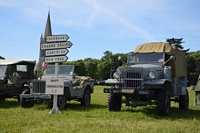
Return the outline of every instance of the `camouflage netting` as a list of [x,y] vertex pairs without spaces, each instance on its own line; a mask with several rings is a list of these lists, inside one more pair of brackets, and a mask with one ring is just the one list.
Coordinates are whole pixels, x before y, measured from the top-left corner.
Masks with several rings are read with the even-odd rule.
[[171,55],[175,56],[175,58],[174,60],[170,60],[167,65],[171,66],[172,68],[172,76],[175,77],[182,77],[187,76],[187,69],[186,54],[183,50],[174,46],[172,46],[168,43],[160,42],[150,42],[152,43],[147,43],[137,46],[134,52],[135,53],[166,53],[165,62]]
[[73,84],[72,84],[74,89],[81,89],[83,86],[85,82],[90,81],[90,82],[93,81],[95,81],[89,77],[83,76],[74,76],[73,80]]

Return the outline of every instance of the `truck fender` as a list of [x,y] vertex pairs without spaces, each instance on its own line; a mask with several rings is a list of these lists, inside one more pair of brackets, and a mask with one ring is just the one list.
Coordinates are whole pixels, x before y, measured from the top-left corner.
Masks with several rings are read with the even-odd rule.
[[173,89],[171,81],[167,79],[156,79],[152,81],[147,81],[143,83],[147,86],[160,86],[159,89],[161,87],[165,89],[169,89],[170,95],[171,96],[173,96],[173,91],[172,87]]

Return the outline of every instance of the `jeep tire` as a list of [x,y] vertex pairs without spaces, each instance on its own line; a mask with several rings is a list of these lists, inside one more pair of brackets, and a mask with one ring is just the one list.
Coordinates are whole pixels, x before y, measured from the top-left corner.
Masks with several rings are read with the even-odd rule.
[[58,95],[57,100],[57,105],[59,109],[65,109],[66,107],[66,99],[65,95]]
[[91,94],[89,90],[90,89],[86,89],[84,93],[83,98],[81,98],[81,105],[84,106],[89,106],[91,101]]
[[[20,97],[20,104],[22,108],[29,108],[34,106],[34,104],[33,100],[28,98],[24,98]],[[25,89],[22,93],[23,94],[30,94],[30,90],[29,89]]]
[[108,105],[107,106],[109,111],[120,111],[121,109],[122,104],[121,101],[121,94],[109,93],[108,96]]
[[157,114],[160,116],[168,116],[170,113],[170,105],[171,105],[169,93],[168,89],[163,89],[159,91],[157,101]]

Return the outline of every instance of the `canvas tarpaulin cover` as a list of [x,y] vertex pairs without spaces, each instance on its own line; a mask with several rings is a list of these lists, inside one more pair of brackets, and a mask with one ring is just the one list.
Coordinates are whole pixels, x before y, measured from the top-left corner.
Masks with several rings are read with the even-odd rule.
[[172,46],[168,43],[162,42],[150,42],[152,43],[147,43],[137,46],[134,52],[135,53],[165,53],[167,58],[166,57],[165,62],[168,58],[169,60],[170,55],[176,56],[175,57],[175,59],[168,62],[168,65],[172,67],[172,76],[175,77],[182,77],[187,76],[187,69],[186,54],[183,50],[174,46]]

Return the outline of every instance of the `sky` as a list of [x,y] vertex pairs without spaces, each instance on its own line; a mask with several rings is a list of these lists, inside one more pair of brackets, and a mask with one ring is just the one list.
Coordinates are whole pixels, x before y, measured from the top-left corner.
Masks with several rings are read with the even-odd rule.
[[72,42],[72,45],[67,56],[69,61],[74,61],[87,58],[100,59],[104,56],[104,51],[109,51],[114,54],[119,53],[124,53],[133,52],[136,47],[141,44],[151,42],[165,42],[167,38],[183,38],[184,43],[181,45],[186,49],[190,48],[190,52],[195,52],[200,50],[199,44],[200,40],[200,0],[137,0],[34,0],[30,1],[26,0],[2,0],[0,3],[0,55],[6,59],[33,59],[38,61],[39,57],[40,43],[40,38],[44,33],[48,12],[50,12],[52,35],[67,34],[69,37],[68,41]]

